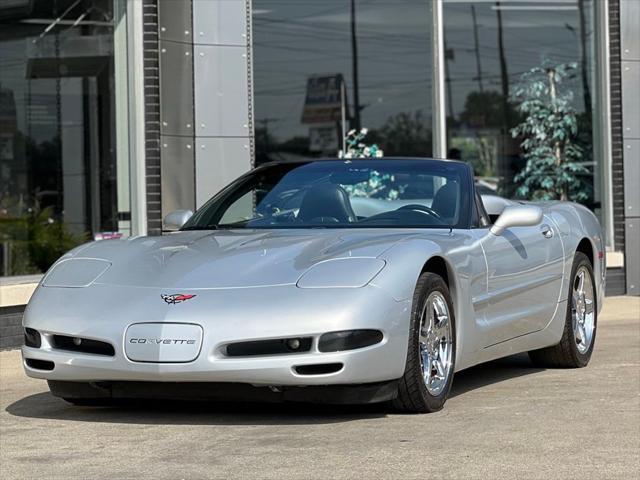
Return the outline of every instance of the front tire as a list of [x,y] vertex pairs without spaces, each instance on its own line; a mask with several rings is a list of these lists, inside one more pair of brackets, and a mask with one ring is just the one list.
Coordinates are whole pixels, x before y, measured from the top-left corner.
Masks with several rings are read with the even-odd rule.
[[413,299],[405,373],[399,382],[397,398],[392,403],[398,411],[416,413],[429,413],[442,409],[451,389],[454,373],[456,348],[455,323],[454,310],[447,284],[439,275],[426,272],[419,277]]
[[594,348],[597,325],[597,299],[592,265],[587,256],[578,251],[574,256],[569,288],[569,295],[564,329],[560,343],[553,346],[528,352],[532,361],[536,366],[556,368],[578,368],[585,367],[589,362]]

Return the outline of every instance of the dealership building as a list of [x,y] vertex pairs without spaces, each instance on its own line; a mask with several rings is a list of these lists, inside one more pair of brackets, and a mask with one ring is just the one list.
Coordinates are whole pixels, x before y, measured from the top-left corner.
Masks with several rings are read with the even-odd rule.
[[341,147],[344,130],[367,127],[368,141],[377,143],[386,155],[461,159],[473,165],[481,192],[517,197],[520,173],[528,160],[513,129],[523,120],[516,92],[537,72],[566,72],[557,89],[574,110],[577,132],[567,132],[577,147],[578,200],[594,211],[605,231],[608,269],[607,293],[640,295],[640,0],[0,0],[0,348],[10,346],[21,339],[20,316],[43,271],[61,254],[85,240],[134,235],[161,235],[163,216],[176,209],[196,209],[231,180],[255,166],[269,161],[334,156]]

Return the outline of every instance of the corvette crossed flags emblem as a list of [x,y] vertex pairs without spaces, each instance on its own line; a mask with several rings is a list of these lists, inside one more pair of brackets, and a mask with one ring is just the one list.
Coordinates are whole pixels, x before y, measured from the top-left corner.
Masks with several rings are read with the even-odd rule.
[[161,298],[168,304],[172,305],[173,304],[181,303],[192,298],[196,296],[197,295],[189,294],[161,294]]

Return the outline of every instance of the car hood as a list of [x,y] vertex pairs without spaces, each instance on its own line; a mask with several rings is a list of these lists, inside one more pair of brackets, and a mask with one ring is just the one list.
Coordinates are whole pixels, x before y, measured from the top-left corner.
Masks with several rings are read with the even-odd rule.
[[94,284],[182,289],[223,288],[242,288],[294,284],[307,269],[318,262],[332,259],[350,257],[376,257],[412,233],[404,231],[314,229],[310,230],[261,230],[201,231],[182,232],[156,237],[140,237],[122,240],[105,240],[91,243],[72,252],[72,257],[102,259],[110,262],[111,266],[95,280]]

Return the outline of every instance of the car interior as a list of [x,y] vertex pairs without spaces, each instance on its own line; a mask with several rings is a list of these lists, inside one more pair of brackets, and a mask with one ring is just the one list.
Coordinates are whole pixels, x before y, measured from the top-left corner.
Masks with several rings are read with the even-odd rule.
[[341,223],[349,223],[357,221],[357,217],[352,207],[348,194],[344,188],[337,184],[330,182],[323,182],[308,189],[302,199],[297,217],[300,221],[314,223],[323,223],[328,219]]
[[401,198],[390,199],[385,197],[377,198],[373,196],[362,196],[350,194],[345,186],[331,182],[321,182],[311,187],[303,193],[297,212],[297,221],[308,223],[343,223],[366,222],[370,219],[377,220],[391,219],[393,215],[397,221],[398,215],[411,216],[417,216],[417,223],[421,223],[419,219],[425,220],[425,214],[434,217],[441,223],[445,224],[456,223],[458,215],[460,187],[456,181],[449,181],[438,188],[432,198],[420,198],[410,194],[407,199],[403,192]]

